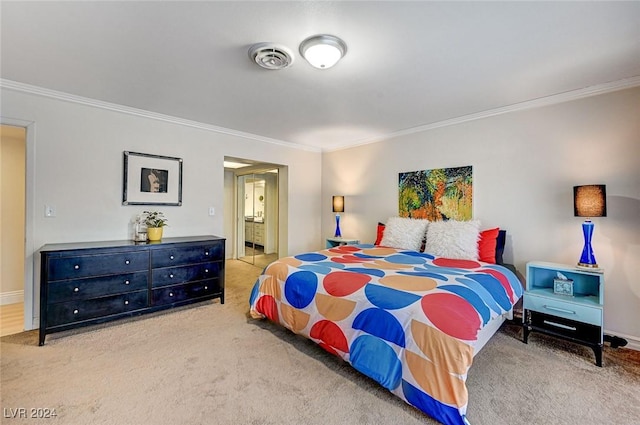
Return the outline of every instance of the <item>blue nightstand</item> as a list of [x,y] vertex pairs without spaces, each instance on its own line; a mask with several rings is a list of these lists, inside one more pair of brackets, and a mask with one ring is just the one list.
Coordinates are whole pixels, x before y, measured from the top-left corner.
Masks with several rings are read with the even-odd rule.
[[331,248],[343,245],[347,245],[358,244],[360,243],[358,239],[347,238],[339,237],[331,237],[326,239],[326,248]]
[[[574,266],[542,262],[529,262],[527,266],[526,290],[523,299],[524,312],[523,317],[523,341],[527,343],[530,332],[535,331],[540,332],[591,347],[594,352],[597,366],[602,366],[603,328],[604,288],[604,277],[601,271],[594,271],[586,269],[579,269]],[[560,272],[567,280],[560,280],[560,286],[554,288],[554,281]]]

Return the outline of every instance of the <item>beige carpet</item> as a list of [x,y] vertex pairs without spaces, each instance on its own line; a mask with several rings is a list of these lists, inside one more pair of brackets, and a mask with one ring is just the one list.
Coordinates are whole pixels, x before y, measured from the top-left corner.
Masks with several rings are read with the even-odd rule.
[[[226,302],[223,306],[217,301],[181,309],[48,336],[45,347],[37,347],[37,332],[33,331],[1,338],[1,400],[4,424],[168,424],[248,424],[252,425],[349,424],[403,425],[435,423],[338,359],[326,353],[312,343],[266,321],[255,321],[248,317],[248,295],[260,268],[237,261],[228,261]],[[533,333],[527,346],[521,342],[519,326],[505,325],[476,358],[468,377],[469,399],[468,418],[473,425],[554,424],[638,424],[640,416],[640,353],[629,350],[605,348],[604,368],[595,367],[590,349],[565,343]],[[18,408],[34,408],[55,409],[55,419],[8,418]]]

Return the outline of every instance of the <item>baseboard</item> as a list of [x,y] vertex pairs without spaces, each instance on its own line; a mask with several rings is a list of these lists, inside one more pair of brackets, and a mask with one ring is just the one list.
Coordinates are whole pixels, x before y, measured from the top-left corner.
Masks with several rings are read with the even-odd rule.
[[9,304],[22,303],[24,302],[24,290],[19,290],[17,291],[12,291],[0,293],[0,305],[5,305]]
[[633,350],[640,351],[640,338],[634,336],[628,335],[621,333],[608,331],[605,329],[604,333],[608,335],[616,336],[622,338],[624,338],[628,342],[626,346],[622,347],[625,348],[631,349]]

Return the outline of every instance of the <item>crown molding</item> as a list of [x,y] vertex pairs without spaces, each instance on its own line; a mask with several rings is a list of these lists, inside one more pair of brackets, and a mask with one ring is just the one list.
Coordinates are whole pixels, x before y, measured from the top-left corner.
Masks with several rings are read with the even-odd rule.
[[354,147],[380,142],[394,138],[439,128],[463,123],[508,113],[558,104],[640,86],[640,75],[628,78],[579,89],[543,97],[467,115],[410,128],[391,133],[355,141],[323,150],[323,152],[337,151]]
[[299,150],[304,150],[314,152],[321,152],[320,148],[270,138],[217,126],[171,116],[135,108],[103,101],[93,99],[62,92],[5,79],[0,79],[0,87],[7,89],[54,99],[117,112],[130,115],[152,119],[165,122],[227,135],[268,143]]
[[185,119],[79,96],[5,79],[0,79],[0,87],[8,89],[69,102],[156,120],[238,137],[305,151],[316,152],[331,152],[379,142],[403,136],[477,120],[494,116],[530,109],[553,105],[640,86],[640,75],[628,78],[543,97],[467,115],[410,128],[376,136],[335,145],[330,148],[322,148],[279,140]]

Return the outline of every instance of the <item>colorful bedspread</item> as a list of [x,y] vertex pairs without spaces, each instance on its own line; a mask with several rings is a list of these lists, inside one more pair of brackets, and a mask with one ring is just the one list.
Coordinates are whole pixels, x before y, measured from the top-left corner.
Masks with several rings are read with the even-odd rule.
[[375,380],[405,401],[445,424],[466,424],[467,392],[465,381],[476,350],[480,331],[492,320],[511,310],[522,294],[522,287],[515,275],[504,267],[475,261],[440,258],[424,253],[367,245],[348,245],[280,259],[267,267],[254,286],[250,300],[250,311],[253,318],[267,318],[314,341],[326,350],[346,360],[357,370]]

